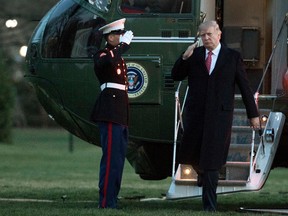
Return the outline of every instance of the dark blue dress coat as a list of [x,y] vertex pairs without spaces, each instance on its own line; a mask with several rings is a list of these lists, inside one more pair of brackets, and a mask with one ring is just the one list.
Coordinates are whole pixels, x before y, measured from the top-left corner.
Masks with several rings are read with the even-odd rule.
[[[94,70],[99,81],[101,85],[108,82],[120,84],[127,85],[127,68],[125,63],[121,55],[131,47],[125,43],[121,43],[115,47],[108,45],[105,48],[94,55]],[[92,112],[91,119],[94,122],[104,121],[105,122],[111,122],[126,126],[128,126],[128,96],[127,91],[125,91],[113,88],[105,88],[100,94],[95,104],[94,108]]]

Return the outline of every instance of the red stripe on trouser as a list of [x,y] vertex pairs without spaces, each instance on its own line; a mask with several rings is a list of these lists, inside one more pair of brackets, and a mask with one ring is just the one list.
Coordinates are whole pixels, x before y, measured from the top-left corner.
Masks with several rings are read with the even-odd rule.
[[102,207],[105,207],[106,205],[107,198],[107,194],[109,178],[110,169],[111,159],[112,140],[112,123],[108,123],[108,138],[107,143],[107,163],[105,175],[104,185],[103,192],[103,196]]

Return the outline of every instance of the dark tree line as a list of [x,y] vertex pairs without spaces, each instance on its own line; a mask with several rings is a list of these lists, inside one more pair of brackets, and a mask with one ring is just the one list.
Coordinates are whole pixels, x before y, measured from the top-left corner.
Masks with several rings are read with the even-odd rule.
[[[56,4],[59,0],[20,0],[12,0],[8,1],[4,0],[0,0],[1,7],[0,14],[0,143],[9,143],[13,141],[11,131],[13,127],[45,127],[56,126],[58,125],[48,118],[48,116],[38,101],[32,86],[25,80],[24,76],[26,68],[25,59],[19,55],[20,46],[27,45],[31,35],[38,23],[51,7]],[[18,23],[17,27],[12,29],[5,26],[5,24],[8,19],[16,19]]]

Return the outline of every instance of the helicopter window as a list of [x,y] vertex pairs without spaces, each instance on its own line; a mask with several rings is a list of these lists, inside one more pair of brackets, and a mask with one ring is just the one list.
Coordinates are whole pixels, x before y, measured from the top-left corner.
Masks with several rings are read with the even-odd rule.
[[102,12],[108,12],[109,9],[111,4],[111,0],[85,0],[87,1],[92,5],[95,7],[96,7],[96,9]]
[[137,14],[162,13],[175,13],[179,14],[186,13],[191,13],[191,0],[122,0],[121,5],[121,9],[124,13]]
[[58,6],[52,14],[48,22],[43,36],[42,51],[42,56],[48,58],[80,58],[91,57],[100,48],[102,40],[102,33],[98,30],[101,26],[105,25],[105,20],[97,16],[73,1],[74,0],[64,0]]

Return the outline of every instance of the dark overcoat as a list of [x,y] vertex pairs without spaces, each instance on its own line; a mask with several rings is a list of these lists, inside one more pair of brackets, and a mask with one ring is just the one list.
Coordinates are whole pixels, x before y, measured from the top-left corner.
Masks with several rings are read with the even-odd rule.
[[226,163],[231,137],[231,131],[232,125],[234,104],[235,84],[237,84],[241,92],[242,98],[246,108],[248,119],[259,116],[252,92],[249,85],[241,56],[237,51],[227,48],[222,44],[215,67],[210,76],[205,65],[205,49],[203,46],[195,49],[191,57],[186,60],[182,60],[182,56],[176,61],[172,70],[172,75],[173,79],[179,81],[188,77],[188,81],[189,89],[185,106],[184,117],[184,131],[180,149],[180,153],[177,158],[180,163],[185,164],[192,164],[200,167],[200,169],[208,169],[213,170],[220,169]]
[[[124,59],[120,56],[131,47],[125,43],[121,43],[115,47],[108,45],[102,50],[101,50],[94,55],[94,70],[101,86],[104,83],[115,83],[125,85],[127,85],[127,68]],[[129,110],[127,89],[126,91],[113,88],[105,88],[100,94],[97,99],[94,106],[91,116],[91,121],[96,122],[102,121],[107,122],[111,122],[126,126],[128,126],[128,112]]]

